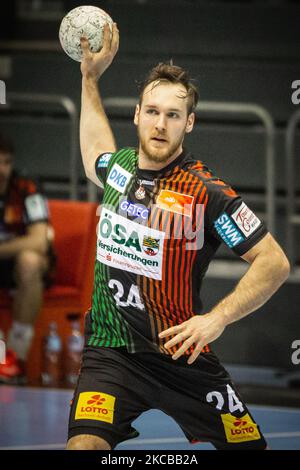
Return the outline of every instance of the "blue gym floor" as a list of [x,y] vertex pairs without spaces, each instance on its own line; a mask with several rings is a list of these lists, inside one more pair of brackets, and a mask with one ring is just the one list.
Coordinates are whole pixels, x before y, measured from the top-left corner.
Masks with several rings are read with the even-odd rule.
[[[7,449],[19,449],[32,450],[61,449],[65,447],[68,419],[69,403],[72,396],[72,390],[63,390],[0,386],[0,450]],[[125,450],[199,450],[214,449],[210,444],[200,444],[190,445],[177,425],[171,418],[156,410],[152,410],[139,417],[133,424],[140,433],[138,438],[120,444],[116,449]],[[276,450],[300,450],[300,409],[292,408],[280,408],[265,406],[249,405],[250,410],[264,433],[270,448]]]

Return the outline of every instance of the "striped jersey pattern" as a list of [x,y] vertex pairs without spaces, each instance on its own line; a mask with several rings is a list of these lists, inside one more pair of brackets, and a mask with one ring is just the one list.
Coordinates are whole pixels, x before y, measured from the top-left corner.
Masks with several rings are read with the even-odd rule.
[[[166,340],[158,338],[159,333],[172,326],[177,325],[202,312],[200,293],[201,283],[210,262],[222,241],[214,223],[223,212],[233,213],[243,203],[239,195],[229,186],[217,177],[201,162],[185,151],[173,162],[158,172],[138,169],[138,157],[135,149],[125,148],[113,154],[100,155],[96,162],[96,172],[104,187],[98,234],[92,307],[89,313],[90,326],[88,345],[103,347],[125,347],[130,353],[148,351],[166,354],[174,354],[182,343],[168,350],[162,347]],[[247,251],[267,231],[262,224],[248,240],[242,238],[239,245],[234,248],[237,254]],[[194,344],[185,354],[190,355],[194,349]],[[210,348],[208,344],[201,352],[209,352]],[[203,240],[200,245],[194,243],[196,239]]]

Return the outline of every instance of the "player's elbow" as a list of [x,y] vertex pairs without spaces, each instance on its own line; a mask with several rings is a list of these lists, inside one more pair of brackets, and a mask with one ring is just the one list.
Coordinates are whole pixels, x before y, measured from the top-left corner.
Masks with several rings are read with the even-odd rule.
[[83,152],[83,150],[81,151],[82,155],[82,159],[84,171],[87,178],[93,181],[95,174],[95,164],[96,158],[91,158],[88,154],[87,152]]
[[273,253],[271,258],[272,262],[272,267],[273,271],[278,279],[282,283],[289,277],[290,271],[290,264],[288,259],[282,250],[278,250],[277,252]]
[[39,235],[39,236],[35,236],[31,238],[31,244],[30,242],[33,251],[35,251],[41,255],[45,256],[47,253],[49,244],[48,246],[47,236]]
[[284,259],[282,261],[282,271],[285,278],[285,280],[289,277],[291,269],[290,263],[286,255],[284,255]]

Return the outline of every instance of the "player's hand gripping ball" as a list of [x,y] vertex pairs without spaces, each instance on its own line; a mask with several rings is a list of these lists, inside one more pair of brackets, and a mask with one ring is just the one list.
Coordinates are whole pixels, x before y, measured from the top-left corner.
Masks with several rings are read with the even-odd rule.
[[113,19],[103,10],[94,6],[80,6],[73,9],[62,19],[59,31],[59,37],[61,45],[66,54],[76,61],[81,62],[82,58],[82,50],[80,44],[80,38],[85,36],[88,40],[90,45],[91,52],[98,52],[101,50],[103,42],[103,28],[106,22],[108,23],[112,32]]

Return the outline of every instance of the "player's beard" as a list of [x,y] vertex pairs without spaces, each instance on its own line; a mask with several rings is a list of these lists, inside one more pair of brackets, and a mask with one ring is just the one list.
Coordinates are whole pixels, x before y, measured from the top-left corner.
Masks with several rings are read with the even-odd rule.
[[151,162],[160,163],[164,163],[168,161],[175,153],[181,145],[184,139],[185,133],[185,129],[173,143],[167,142],[164,144],[162,148],[156,148],[152,147],[149,143],[141,134],[140,130],[138,125],[138,134],[140,146],[142,150],[145,155]]

